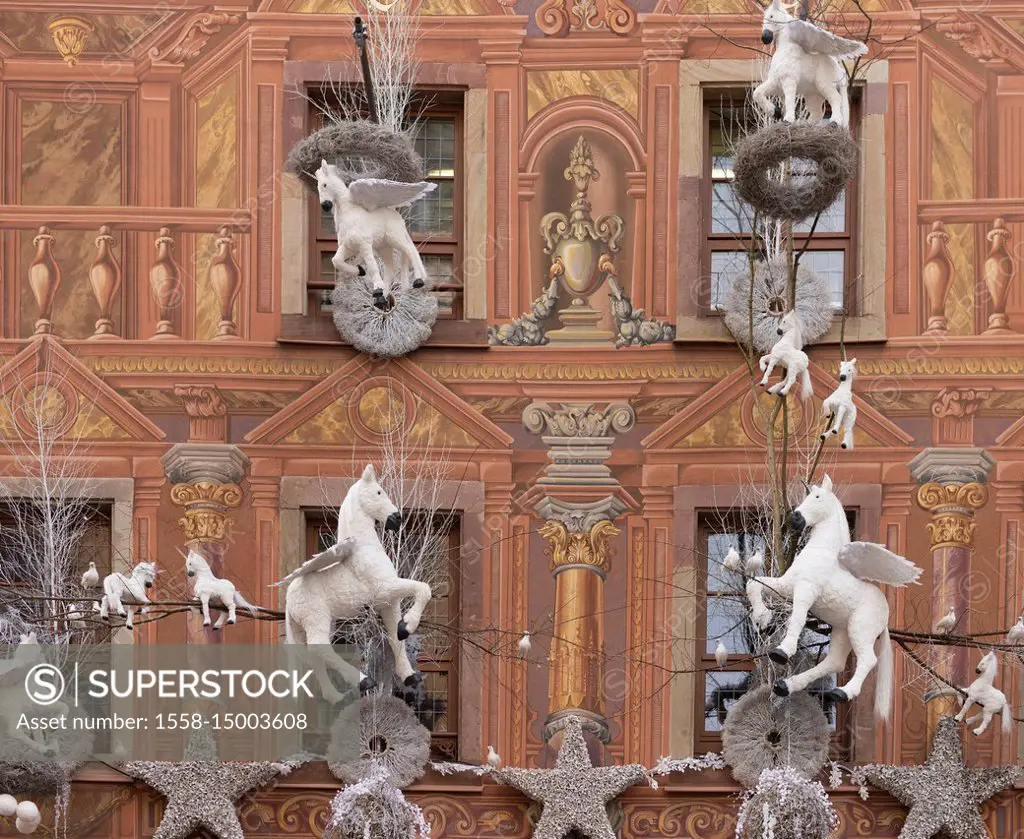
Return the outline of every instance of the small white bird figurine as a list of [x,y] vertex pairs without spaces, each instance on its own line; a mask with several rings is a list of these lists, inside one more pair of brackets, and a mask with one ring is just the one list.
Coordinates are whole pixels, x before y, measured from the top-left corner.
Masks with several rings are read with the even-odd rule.
[[494,749],[492,745],[488,745],[487,762],[492,769],[498,769],[501,764],[501,759]]
[[99,573],[94,562],[89,562],[89,567],[83,574],[81,578],[81,586],[84,588],[93,588],[98,585],[100,578]]
[[1024,644],[1024,617],[1019,617],[1017,621],[1009,631],[1006,637],[1007,644]]
[[521,658],[524,658],[531,652],[532,644],[529,631],[525,631],[518,643],[518,649]]
[[716,661],[719,667],[723,667],[727,664],[729,656],[729,652],[722,639],[719,639],[715,652]]
[[935,630],[937,633],[948,634],[954,627],[957,621],[957,617],[954,608],[952,606],[947,613],[935,626]]
[[727,570],[732,571],[739,571],[741,558],[738,552],[735,548],[731,548],[722,562],[722,567]]
[[764,564],[763,555],[761,551],[756,551],[753,556],[748,558],[745,565],[745,570],[748,576],[756,576],[763,570]]

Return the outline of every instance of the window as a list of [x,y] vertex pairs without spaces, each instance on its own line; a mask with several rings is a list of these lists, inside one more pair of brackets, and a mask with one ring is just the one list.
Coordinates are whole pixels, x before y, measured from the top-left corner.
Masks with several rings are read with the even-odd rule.
[[[422,557],[429,550],[433,557],[430,561],[444,567],[441,584],[433,584],[433,596],[424,614],[419,635],[422,642],[417,666],[424,677],[423,690],[414,708],[420,721],[432,734],[432,748],[440,760],[458,760],[458,711],[457,646],[452,640],[457,637],[459,618],[459,561],[461,532],[459,517],[451,512],[439,512],[432,515],[415,511],[406,511],[401,538],[409,541],[402,550]],[[307,551],[310,556],[336,543],[337,515],[318,512],[306,513]],[[344,643],[348,640],[342,631],[335,636],[335,643]]]
[[[439,301],[439,320],[460,320],[463,316],[461,265],[463,124],[461,94],[423,94],[414,103],[414,147],[423,160],[427,180],[438,185],[434,191],[402,212],[411,236],[420,253],[429,276],[426,281]],[[331,315],[330,291],[335,287],[335,273],[331,260],[338,248],[332,214],[323,212],[313,194],[310,198],[311,240],[313,244],[313,274],[307,282],[309,314],[330,321]],[[311,124],[314,129],[321,127],[325,116],[322,105],[313,103],[311,107]]]
[[[758,249],[753,230],[753,210],[736,196],[733,186],[733,147],[738,137],[752,127],[752,110],[755,106],[726,98],[707,104],[705,108],[707,167],[705,202],[710,209],[706,224],[705,273],[710,278],[703,305],[708,313],[717,311],[722,303],[730,278],[747,270],[748,255]],[[835,308],[854,315],[854,280],[856,262],[853,244],[856,218],[856,186],[852,182],[841,196],[819,219],[811,236],[812,218],[794,225],[795,248],[808,247],[801,261],[821,276],[829,288]],[[814,163],[796,161],[793,172],[799,178],[801,169],[813,171]],[[851,132],[856,130],[857,110],[855,100],[851,105]]]
[[[91,562],[95,563],[101,579],[112,571],[111,507],[107,504],[83,502],[79,503],[62,503],[55,506],[50,526],[54,531],[63,535],[61,543],[68,546],[61,553],[58,561],[67,568],[68,588],[77,589],[82,574]],[[36,557],[45,555],[47,524],[42,516],[46,509],[33,502],[20,503],[16,501],[0,505],[0,562],[5,570],[0,585],[32,586],[32,575],[27,561],[23,557],[30,551]]]
[[[769,548],[763,535],[768,529],[768,523],[759,521],[754,514],[745,512],[723,514],[707,511],[698,515],[698,556],[703,557],[699,583],[699,602],[703,605],[698,616],[696,664],[703,675],[703,699],[697,706],[696,747],[701,751],[718,751],[721,747],[721,730],[730,708],[755,684],[755,639],[752,625],[748,617],[745,589],[746,577],[723,568],[721,564],[732,547],[745,559],[760,550],[764,556],[766,567],[770,564]],[[824,693],[836,684],[836,677],[812,684],[810,694],[820,697],[833,731],[833,756],[837,759],[850,759],[851,738],[846,724],[848,705],[837,706],[824,697]],[[801,650],[815,663],[828,652],[828,636],[806,629],[800,643]],[[729,662],[723,670],[718,667],[714,654],[720,639],[729,651]],[[854,511],[847,511],[852,530],[855,523]]]

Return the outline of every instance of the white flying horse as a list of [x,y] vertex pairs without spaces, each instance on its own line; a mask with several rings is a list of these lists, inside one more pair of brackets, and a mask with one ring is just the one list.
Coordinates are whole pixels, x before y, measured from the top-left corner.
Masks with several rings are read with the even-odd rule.
[[803,339],[799,317],[792,309],[781,318],[777,331],[780,338],[767,355],[760,357],[759,366],[764,375],[759,383],[764,387],[768,387],[769,378],[777,365],[782,365],[786,370],[786,375],[783,380],[767,389],[769,393],[783,396],[787,395],[799,376],[801,380],[800,398],[807,401],[813,394],[813,386],[809,371],[809,358],[803,350]]
[[44,755],[52,754],[56,751],[46,744],[41,730],[32,730],[30,735],[17,724],[22,716],[37,717],[43,711],[49,716],[66,716],[69,712],[69,706],[58,699],[44,707],[36,704],[29,696],[26,687],[26,678],[31,668],[44,660],[35,632],[22,635],[11,659],[0,661],[0,729],[7,738],[16,740],[34,751]]
[[854,445],[854,431],[857,418],[857,408],[853,400],[852,388],[857,374],[856,367],[856,358],[846,361],[841,361],[839,369],[839,385],[823,402],[823,416],[832,418],[828,428],[821,436],[821,441],[825,441],[828,435],[838,433],[842,428],[843,436],[841,445],[842,449],[852,449]]
[[203,626],[209,626],[211,622],[209,607],[210,602],[218,603],[227,609],[226,614],[222,613],[213,629],[221,629],[225,622],[232,624],[236,623],[236,606],[242,606],[254,614],[259,608],[245,600],[231,581],[214,575],[206,559],[194,550],[190,550],[186,560],[187,577],[196,578],[193,590],[196,598],[200,601],[203,615]]
[[[417,630],[424,611],[432,596],[431,587],[425,583],[399,576],[378,535],[376,525],[383,525],[385,530],[398,531],[402,523],[402,513],[381,488],[372,465],[368,465],[348,492],[340,508],[337,544],[317,555],[275,585],[287,585],[285,603],[286,642],[318,646],[319,655],[316,664],[317,677],[325,698],[334,703],[344,697],[331,683],[327,668],[336,670],[350,686],[364,681],[361,673],[330,648],[335,620],[357,618],[367,607],[379,611],[395,663],[395,673],[408,688],[423,679],[412,667],[402,642]],[[402,616],[401,609],[403,599],[413,599],[412,607]]]
[[[829,651],[821,663],[787,679],[776,679],[774,692],[782,697],[807,688],[812,682],[842,671],[852,648],[856,656],[856,672],[845,685],[830,690],[828,696],[837,701],[849,701],[857,697],[868,674],[878,664],[875,698],[875,716],[882,721],[889,717],[893,693],[893,656],[888,630],[889,605],[882,591],[867,580],[898,586],[917,582],[921,569],[877,544],[851,541],[846,515],[839,498],[833,493],[831,479],[826,475],[821,486],[812,486],[805,500],[792,512],[790,525],[797,534],[809,529],[808,540],[781,578],[759,576],[749,581],[745,590],[751,605],[751,618],[760,629],[768,626],[771,615],[763,600],[765,589],[793,603],[784,640],[768,654],[776,664],[786,664],[794,655],[809,614],[832,627]],[[878,657],[873,647],[880,638],[881,646]]]
[[144,614],[150,602],[145,591],[152,587],[158,573],[155,563],[144,562],[136,565],[129,575],[117,572],[107,575],[103,581],[104,594],[100,602],[99,614],[103,620],[107,620],[111,609],[121,616],[125,617],[125,625],[127,629],[132,630],[135,607],[141,606]]
[[331,262],[342,276],[350,279],[365,273],[370,277],[374,288],[375,305],[385,309],[385,300],[390,291],[378,265],[378,257],[406,280],[405,287],[423,288],[427,277],[426,269],[397,208],[408,206],[435,189],[437,184],[426,182],[407,183],[371,178],[356,179],[347,186],[337,167],[323,160],[315,175],[321,208],[332,213],[338,240],[338,249]]
[[1004,693],[994,687],[994,683],[998,670],[998,664],[995,651],[990,651],[977,663],[976,672],[981,675],[966,690],[966,699],[962,699],[963,705],[955,720],[963,722],[972,705],[977,704],[982,707],[982,712],[966,719],[967,725],[973,725],[980,720],[982,724],[973,730],[974,735],[981,735],[988,727],[994,715],[1001,712],[1002,716],[1001,726],[1004,733],[1011,733],[1013,720],[1011,708]]
[[776,114],[776,105],[770,97],[780,98],[783,102],[783,118],[788,122],[796,122],[797,102],[802,97],[811,120],[823,119],[823,102],[829,102],[833,121],[844,128],[849,126],[848,77],[840,61],[866,54],[866,44],[837,36],[809,22],[794,17],[779,0],[772,0],[765,10],[763,18],[762,39],[763,44],[775,43],[776,47],[766,78],[753,92],[754,102],[769,115]]

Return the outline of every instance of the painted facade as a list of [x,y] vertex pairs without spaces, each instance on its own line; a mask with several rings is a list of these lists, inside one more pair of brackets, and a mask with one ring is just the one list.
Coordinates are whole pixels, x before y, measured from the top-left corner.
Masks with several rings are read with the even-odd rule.
[[[518,633],[555,615],[561,644],[537,634],[531,663],[459,646],[448,756],[479,763],[492,743],[508,765],[548,761],[545,725],[573,707],[606,724],[608,760],[653,764],[662,755],[685,757],[702,748],[702,677],[693,671],[700,610],[700,513],[742,505],[741,484],[758,481],[766,431],[756,422],[748,376],[720,319],[711,309],[709,112],[754,79],[759,19],[739,0],[422,0],[421,86],[455,102],[460,128],[454,160],[459,317],[441,321],[428,345],[402,361],[375,361],[341,344],[309,281],[321,275],[309,197],[281,165],[290,146],[312,127],[308,94],[326,78],[353,83],[350,0],[225,0],[219,3],[0,2],[1,197],[0,206],[0,379],[5,389],[29,383],[43,364],[66,372],[51,422],[86,447],[96,498],[111,503],[113,553],[181,571],[175,545],[204,544],[234,581],[269,607],[279,605],[268,585],[307,556],[307,525],[372,460],[389,432],[413,440],[424,463],[445,452],[444,500],[460,523],[459,629]],[[864,0],[881,44],[857,92],[854,128],[863,150],[845,247],[846,344],[860,371],[856,449],[828,456],[828,469],[858,512],[858,530],[925,566],[922,587],[892,594],[893,626],[925,630],[953,602],[972,633],[1006,631],[1023,607],[1019,535],[1024,524],[1024,296],[1018,273],[1024,225],[1024,20],[1019,3]],[[613,271],[634,312],[676,331],[649,346],[615,346],[621,333],[607,285],[575,289],[592,314],[576,322],[564,292],[543,331],[569,330],[542,346],[492,346],[487,339],[529,314],[555,276],[541,228],[546,213],[567,213],[579,189],[564,172],[582,136],[599,175],[586,186],[593,215],[620,219]],[[623,836],[731,836],[737,785],[724,773],[705,773],[626,793],[617,812]],[[530,805],[515,792],[477,779],[428,775],[409,791],[443,837],[528,837]],[[848,719],[855,761],[921,762],[934,716],[915,665],[897,650],[898,696],[891,726],[879,729],[862,701]],[[150,836],[161,799],[97,764],[76,779],[73,821],[83,836]],[[313,766],[242,806],[245,830],[261,837],[320,834],[337,781]],[[880,793],[863,803],[851,787],[835,795],[844,836],[896,837],[906,810]],[[984,811],[993,836],[1024,830],[1024,791],[1002,793]],[[1024,741],[993,728],[968,748],[971,763],[1018,761]],[[46,24],[58,17],[84,18],[92,28],[76,62],[61,57]],[[817,393],[829,393],[839,354],[839,324],[810,354]],[[138,629],[137,642],[201,640],[181,617]],[[273,624],[240,622],[228,642],[275,641]],[[947,665],[962,684],[975,660],[960,650]],[[582,480],[551,467],[552,463],[599,464]],[[1001,688],[1019,705],[1019,675],[1008,669]],[[858,32],[852,2],[835,12]]]

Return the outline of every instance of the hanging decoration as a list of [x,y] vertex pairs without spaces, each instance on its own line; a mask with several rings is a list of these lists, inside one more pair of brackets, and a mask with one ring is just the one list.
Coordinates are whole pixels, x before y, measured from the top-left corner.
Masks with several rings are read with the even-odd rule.
[[[371,777],[379,769],[385,783],[400,789],[410,785],[423,775],[429,758],[430,746],[430,733],[417,719],[415,714],[404,701],[389,695],[365,696],[357,705],[347,706],[332,726],[328,765],[335,777],[350,785]],[[354,730],[359,732],[355,746],[357,757],[349,756]],[[353,717],[358,713],[358,721]]]
[[[1012,708],[1003,692],[994,687],[994,681],[998,673],[998,663],[995,651],[991,650],[982,658],[975,669],[979,676],[967,689],[966,698],[960,697],[964,705],[956,716],[958,722],[966,721],[968,725],[980,724],[972,732],[979,737],[988,727],[995,714],[1001,714],[1001,727],[1004,734],[1009,734],[1012,730],[1013,721]],[[966,716],[975,704],[981,706],[982,712],[968,718]]]
[[511,768],[493,770],[493,775],[500,783],[514,787],[543,806],[541,816],[533,832],[533,839],[562,839],[574,829],[591,839],[616,839],[605,806],[626,789],[640,782],[652,782],[646,767],[636,764],[620,766],[594,767],[590,759],[579,716],[565,717],[562,743],[553,769],[533,769]]
[[[749,343],[752,317],[754,349],[762,354],[770,351],[779,338],[778,331],[782,315],[789,310],[788,287],[791,270],[790,262],[783,258],[754,261],[752,273],[749,265],[731,278],[723,303],[725,324],[736,339],[745,346]],[[834,314],[831,296],[823,279],[802,260],[798,263],[796,281],[796,312],[802,327],[802,338],[805,343],[812,343],[826,334],[831,326]]]
[[827,429],[821,436],[821,442],[825,441],[829,435],[836,435],[840,430],[844,431],[841,446],[843,450],[854,449],[854,433],[858,410],[853,399],[853,384],[856,378],[856,358],[840,362],[839,373],[839,384],[830,396],[823,400],[822,415],[829,420]]
[[746,790],[740,807],[735,835],[737,839],[827,839],[838,826],[838,816],[823,786],[790,767],[783,766],[764,770],[754,787]]
[[421,808],[409,802],[400,789],[391,784],[383,767],[377,765],[367,777],[347,786],[337,794],[332,803],[330,820],[324,835],[326,839],[427,839],[431,831]]
[[748,692],[728,711],[722,731],[723,756],[737,781],[749,788],[757,785],[765,770],[788,767],[808,778],[814,777],[827,760],[830,736],[828,721],[818,700],[806,693],[799,693],[784,699],[774,698],[771,686],[763,685]]
[[968,768],[965,764],[960,730],[957,721],[950,715],[939,720],[927,760],[920,766],[879,765],[875,764],[859,767],[853,772],[855,783],[869,782],[874,786],[890,794],[910,810],[898,839],[931,839],[941,833],[951,839],[982,839],[990,836],[979,813],[979,807],[989,799],[1018,782],[1024,774],[1019,766],[1004,766],[981,768]]
[[[387,308],[379,306],[369,277],[364,275],[344,284],[339,283],[331,293],[334,323],[340,335],[357,350],[380,358],[393,358],[407,355],[429,339],[439,311],[438,300],[427,288],[401,288],[393,285]],[[384,274],[387,270],[381,263],[380,269]]]

